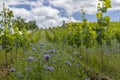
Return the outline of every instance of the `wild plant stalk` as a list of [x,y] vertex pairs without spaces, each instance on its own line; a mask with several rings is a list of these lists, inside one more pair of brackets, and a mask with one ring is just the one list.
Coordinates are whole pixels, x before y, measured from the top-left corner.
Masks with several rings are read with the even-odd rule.
[[106,29],[110,22],[110,17],[108,16],[103,16],[103,13],[106,13],[108,8],[111,8],[110,0],[98,0],[102,3],[98,3],[98,7],[97,5],[98,10],[96,15],[97,19],[97,20],[99,27],[96,31],[97,35],[97,41],[99,44],[101,48],[101,64],[102,78],[103,76],[104,68],[103,57],[104,59],[103,55],[103,51],[102,50],[104,41],[107,42],[107,39],[104,39],[108,37],[104,34],[107,32]]
[[103,49],[102,51],[103,47],[102,43],[100,48],[101,60],[101,70],[102,74],[101,75],[103,79],[104,68],[103,66],[104,64],[103,53]]
[[85,47],[86,54],[85,52],[86,55],[85,56],[86,60],[85,61],[85,67],[86,71],[85,69],[87,76],[88,74],[88,66],[89,68],[88,62],[89,64],[88,59],[88,48]]
[[16,53],[16,61],[17,63],[18,51],[18,47],[17,49],[18,44],[17,46],[17,40],[15,44],[16,45],[15,49]]
[[6,43],[7,45],[6,40],[6,36],[7,38],[6,33],[6,31],[7,29],[5,25],[8,24],[6,22],[6,18],[4,18],[5,14],[6,16],[5,5],[3,2],[3,18],[2,18],[4,23],[5,29],[3,40],[4,44],[3,42],[3,46],[5,55],[5,60],[6,68],[8,63],[7,60],[8,62],[7,57],[8,56],[7,54],[6,47],[7,47]]
[[13,16],[12,10],[11,12],[9,9],[5,8],[5,4],[3,2],[3,11],[1,11],[1,15],[0,15],[2,19],[1,22],[2,25],[4,29],[3,31],[2,40],[2,44],[5,55],[5,63],[7,68],[8,62],[8,52],[10,51],[12,44],[11,46],[12,41],[10,40],[12,40],[10,31],[11,27],[11,19]]
[[11,59],[10,60],[12,65],[13,61],[13,47],[10,52],[10,57]]
[[[6,61],[5,62],[7,68],[8,65],[8,57],[6,49],[6,43],[7,45],[6,40],[5,38],[5,44],[4,43],[5,48],[4,49],[5,55],[5,59]],[[5,33],[5,37],[6,37],[6,31]]]
[[30,62],[28,60],[28,66],[27,64],[28,68],[27,66],[28,69],[27,80],[30,80]]

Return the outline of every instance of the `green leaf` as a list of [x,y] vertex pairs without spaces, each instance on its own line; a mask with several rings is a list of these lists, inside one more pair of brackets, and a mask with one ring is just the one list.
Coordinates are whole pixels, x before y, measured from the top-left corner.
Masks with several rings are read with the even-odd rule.
[[101,11],[104,13],[108,12],[107,11],[107,9],[108,8],[105,7],[101,8]]
[[97,12],[96,16],[98,19],[102,18],[102,13],[101,12]]
[[109,16],[105,16],[103,19],[105,23],[106,27],[110,22],[110,17]]
[[111,8],[111,1],[109,0],[104,0],[105,3],[104,4],[107,8]]

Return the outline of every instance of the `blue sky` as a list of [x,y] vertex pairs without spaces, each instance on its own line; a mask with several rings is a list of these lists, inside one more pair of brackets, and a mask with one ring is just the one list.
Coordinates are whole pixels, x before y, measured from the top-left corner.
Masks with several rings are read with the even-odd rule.
[[[87,17],[88,21],[96,21],[96,19],[95,15],[97,10],[96,6],[98,2],[98,0],[0,0],[0,9],[2,9],[2,4],[3,2],[7,4],[5,5],[10,8],[12,10],[13,10],[15,17],[20,16],[21,16],[27,19],[28,20],[34,20],[36,21],[38,26],[41,27],[46,27],[53,26],[62,25],[63,20],[65,20],[67,22],[73,21],[71,22],[80,21],[81,21],[81,14],[80,10],[81,10],[80,6],[84,6],[84,8],[86,15],[86,19]],[[120,19],[120,0],[111,0],[112,8],[107,11],[109,12],[105,14],[108,15],[111,17],[111,21],[119,21]]]

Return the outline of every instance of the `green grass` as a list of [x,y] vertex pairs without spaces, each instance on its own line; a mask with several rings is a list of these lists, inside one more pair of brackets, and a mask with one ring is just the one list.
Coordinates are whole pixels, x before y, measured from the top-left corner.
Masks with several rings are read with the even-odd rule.
[[[95,74],[97,74],[100,76],[102,76],[102,72],[104,76],[105,77],[110,78],[114,80],[118,80],[120,77],[119,75],[120,71],[120,64],[118,64],[119,62],[120,54],[115,54],[111,53],[107,54],[103,54],[103,56],[104,62],[101,62],[101,57],[99,56],[101,56],[99,47],[97,48],[88,49],[87,52],[88,56],[86,58],[86,49],[85,47],[77,48],[73,48],[72,46],[61,44],[45,42],[44,44],[44,48],[40,48],[40,44],[38,43],[34,44],[34,46],[32,47],[36,48],[36,52],[32,52],[32,50],[28,51],[23,57],[21,57],[17,63],[10,66],[16,68],[16,72],[11,72],[7,80],[27,80],[25,79],[34,80],[83,80],[87,77],[95,77]],[[45,54],[49,54],[51,57],[48,61],[44,61],[43,59],[43,55]],[[52,71],[47,70],[45,67],[46,66],[53,66],[54,68],[54,70]],[[27,62],[27,58],[30,56],[31,56],[35,59],[33,61],[29,62]],[[56,51],[56,53],[51,53],[46,51],[52,50],[51,49]],[[31,69],[30,70],[26,70],[24,69],[28,67],[28,65]],[[101,70],[101,63],[103,64],[103,72]],[[18,78],[18,74],[20,74],[23,76],[20,78]],[[88,62],[86,64],[86,60],[87,58]],[[86,70],[88,71],[86,74]]]
[[[10,68],[14,68],[17,70],[14,72],[9,71],[9,75],[7,76],[6,80],[83,80],[86,78],[97,78],[97,80],[101,77],[107,78],[107,80],[119,80],[120,78],[119,73],[120,75],[120,59],[120,54],[115,52],[118,50],[119,50],[119,44],[115,43],[117,42],[115,41],[112,42],[112,46],[108,48],[105,46],[103,46],[102,51],[101,53],[101,50],[99,46],[96,46],[92,48],[87,49],[83,46],[79,48],[73,47],[69,45],[60,43],[52,43],[48,42],[46,34],[44,30],[41,33],[40,37],[38,36],[36,37],[39,37],[39,41],[38,42],[33,44],[33,46],[29,49],[23,52],[23,50],[22,48],[18,49],[18,55],[17,59],[18,60],[14,59],[14,62],[16,63],[11,64]],[[45,54],[49,54],[50,55],[50,59],[45,61],[44,58],[43,60]],[[32,59],[29,63],[28,61],[28,57],[33,57],[33,61]],[[48,66],[49,68],[50,66],[54,68],[52,71],[48,70]],[[15,58],[15,53],[15,49],[13,49],[14,57]],[[32,51],[33,48],[37,49],[36,50],[36,52]],[[50,51],[51,50],[55,50],[55,52],[53,51],[53,53],[48,51]],[[5,59],[1,57],[0,57],[1,60]],[[101,59],[101,54],[103,59],[102,61]],[[42,44],[44,46],[39,46]],[[4,56],[4,54],[0,54],[3,56]],[[111,48],[115,48],[116,49],[111,49]]]

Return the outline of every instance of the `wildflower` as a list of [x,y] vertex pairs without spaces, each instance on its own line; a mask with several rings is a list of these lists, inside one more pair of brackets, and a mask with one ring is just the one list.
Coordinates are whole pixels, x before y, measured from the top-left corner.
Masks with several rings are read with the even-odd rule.
[[74,65],[77,67],[78,67],[81,65],[79,64]]
[[71,61],[66,61],[65,63],[70,66],[73,65],[69,62]]
[[79,52],[73,52],[74,55],[79,55]]
[[56,51],[54,50],[50,50],[47,52],[52,53],[56,53]]
[[45,61],[48,61],[50,59],[50,55],[49,54],[45,54],[43,57]]
[[36,52],[36,48],[32,48],[32,51],[35,52]]
[[40,46],[44,46],[44,43],[40,43]]
[[35,59],[31,56],[29,57],[28,57],[27,61],[30,62],[34,60]]
[[46,66],[45,68],[50,71],[53,71],[54,69],[54,67],[52,66]]
[[10,72],[16,72],[16,69],[14,68],[10,68]]
[[33,43],[30,43],[30,46],[33,47]]

